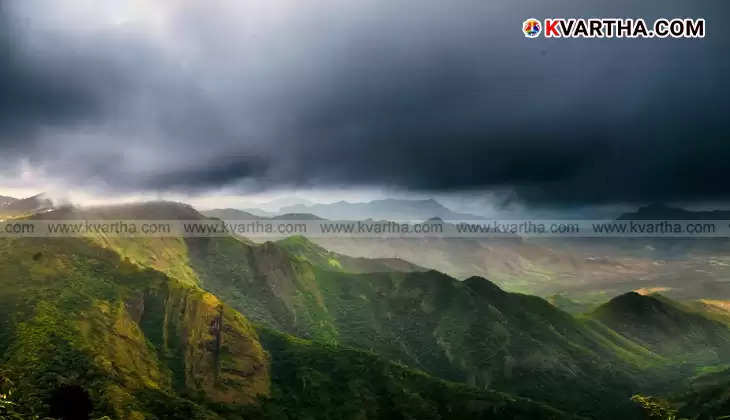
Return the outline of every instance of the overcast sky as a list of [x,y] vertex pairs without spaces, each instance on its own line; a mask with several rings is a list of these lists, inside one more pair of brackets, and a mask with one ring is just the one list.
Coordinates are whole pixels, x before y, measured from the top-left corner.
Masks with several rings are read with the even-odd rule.
[[[0,194],[43,189],[95,197],[180,196],[209,200],[218,195],[264,197],[275,191],[314,191],[313,197],[351,198],[396,195],[479,197],[523,206],[570,208],[655,202],[727,202],[730,198],[730,41],[728,1],[621,0],[612,2],[471,0],[196,1],[4,0],[0,1],[0,176]],[[706,18],[708,35],[705,39],[579,40],[526,39],[520,29],[526,17],[642,17],[650,21],[659,16]]]

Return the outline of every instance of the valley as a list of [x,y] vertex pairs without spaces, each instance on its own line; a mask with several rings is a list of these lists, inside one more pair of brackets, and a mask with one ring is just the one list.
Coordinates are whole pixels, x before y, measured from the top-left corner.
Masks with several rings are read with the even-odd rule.
[[[664,296],[670,289],[647,288],[626,294],[626,289],[597,304],[581,304],[564,297],[548,301],[526,294],[508,292],[485,277],[473,276],[461,280],[400,258],[351,257],[322,247],[301,236],[258,244],[237,237],[195,238],[123,238],[92,234],[85,238],[46,238],[4,239],[0,249],[3,313],[0,340],[4,355],[0,371],[14,382],[20,405],[46,415],[60,409],[49,402],[61,388],[75,386],[87,392],[95,413],[121,418],[179,418],[158,414],[175,412],[186,418],[322,418],[323,411],[339,418],[410,418],[502,418],[499,414],[527,418],[642,418],[642,411],[630,398],[636,394],[675,396],[696,392],[689,382],[730,363],[730,312],[722,299],[676,301]],[[132,205],[60,209],[31,216],[44,219],[206,219],[192,207],[180,203],[152,202]],[[528,255],[533,246],[510,239],[508,243]],[[616,290],[633,285],[614,283]]]

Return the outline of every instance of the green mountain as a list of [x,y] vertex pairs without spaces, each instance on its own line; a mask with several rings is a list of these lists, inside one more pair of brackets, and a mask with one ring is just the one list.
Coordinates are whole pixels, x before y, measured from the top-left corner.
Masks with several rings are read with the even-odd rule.
[[[730,366],[726,363],[699,367],[694,375],[687,375],[686,384],[682,389],[668,393],[669,404],[678,414],[678,418],[697,419],[715,419],[730,418]],[[678,307],[683,311],[694,313],[708,319],[714,320],[726,326],[730,326],[730,304],[727,300],[709,299],[703,299],[685,302]],[[701,329],[694,328],[687,324],[683,324],[685,332],[674,330],[679,335],[691,336],[691,340],[697,339]],[[653,296],[665,302],[668,300],[661,296]],[[675,302],[668,302],[676,308],[679,304]],[[708,344],[706,349],[713,350],[712,344]],[[720,329],[721,335],[724,330]]]
[[730,283],[724,280],[730,278],[730,241],[722,239],[614,238],[437,238],[360,238],[318,237],[311,240],[328,250],[352,256],[369,258],[398,257],[418,265],[443,272],[459,279],[464,279],[475,275],[487,278],[506,290],[548,297],[559,294],[576,301],[598,305],[619,294],[641,288],[657,288],[673,299],[681,301],[700,298],[730,299]]
[[237,405],[250,405],[269,393],[269,361],[250,322],[209,293],[186,285],[157,271],[140,268],[85,239],[18,239],[0,241],[0,365],[14,378],[21,404],[40,414],[64,417],[64,407],[51,403],[70,389],[82,389],[93,404],[93,413],[123,419],[153,418],[144,414],[153,411],[146,398],[155,395],[175,400],[184,395],[193,395],[201,402]]
[[483,419],[577,419],[580,417],[556,410],[544,404],[494,391],[482,390],[433,378],[421,372],[388,362],[372,353],[298,339],[260,327],[259,332],[263,345],[271,353],[272,396],[253,412],[253,418],[298,419]]
[[[265,418],[280,419],[321,418],[369,419],[446,418],[536,418],[555,419],[571,417],[540,402],[446,382],[382,359],[376,354],[302,340],[262,327],[256,327],[244,316],[201,288],[207,278],[178,266],[197,266],[201,243],[155,239],[125,240],[91,235],[87,238],[61,239],[33,238],[0,240],[0,418],[17,412],[21,419],[48,415],[66,419],[109,417],[115,419],[219,419]],[[233,238],[211,241],[222,249],[255,251],[247,261],[244,254],[236,254],[238,260],[253,262],[267,279],[287,262],[309,266],[271,243],[257,248]],[[170,219],[170,208],[188,218],[189,207],[157,204],[148,206],[149,214]],[[95,215],[114,216],[141,211],[137,206],[95,210]],[[78,216],[79,209],[64,209],[66,217]],[[182,279],[168,273],[182,273]]]
[[425,271],[427,270],[409,262],[398,258],[357,258],[332,252],[310,241],[302,236],[293,236],[277,241],[276,244],[301,261],[305,261],[316,267],[327,270],[355,273],[388,272],[404,272]]
[[693,310],[699,312],[704,316],[722,323],[730,327],[730,301],[718,299],[700,299],[686,302],[684,304]]
[[[59,407],[53,401],[88,398],[93,414],[127,418],[565,418],[566,412],[593,418],[640,417],[629,397],[638,392],[687,391],[675,384],[704,367],[730,362],[728,328],[682,305],[659,296],[622,295],[579,319],[538,297],[506,292],[485,278],[473,277],[463,281],[398,260],[353,258],[330,252],[300,236],[258,245],[238,237],[190,238],[118,238],[94,233],[83,239],[22,239],[2,241],[0,309],[0,375],[14,380],[18,405],[45,416]],[[191,207],[173,202],[85,209],[66,208],[35,216],[50,219],[206,219]]]
[[659,295],[641,295],[633,291],[615,298],[595,310],[590,316],[624,336],[644,346],[654,352],[664,357],[692,365],[704,365],[716,363],[724,363],[730,360],[730,330],[720,322],[709,319],[687,307]]
[[[599,412],[599,407],[628,405],[629,390],[639,369],[657,362],[655,355],[592,321],[579,321],[539,298],[506,293],[484,279],[476,278],[463,282],[433,271],[419,272],[386,271],[381,261],[365,261],[355,264],[349,259],[337,257],[339,264],[330,264],[331,254],[299,236],[277,243],[254,244],[232,237],[221,238],[189,238],[177,241],[139,240],[108,241],[107,245],[139,264],[154,267],[167,273],[185,273],[190,282],[213,293],[255,322],[276,330],[325,343],[367,350],[445,379],[466,383],[483,389],[494,388],[553,403],[559,407],[577,412]],[[364,262],[379,273],[352,273],[344,270],[362,271]],[[160,255],[174,255],[176,264]]]

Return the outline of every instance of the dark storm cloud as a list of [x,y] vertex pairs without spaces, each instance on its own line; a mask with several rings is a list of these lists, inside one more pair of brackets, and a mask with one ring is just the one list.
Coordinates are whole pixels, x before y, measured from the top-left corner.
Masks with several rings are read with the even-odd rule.
[[[616,2],[600,5],[576,1],[544,2],[489,2],[464,0],[447,5],[443,2],[361,2],[357,5],[327,1],[227,8],[182,2],[162,10],[168,18],[160,33],[144,25],[101,26],[92,32],[42,22],[3,35],[16,61],[4,70],[2,91],[15,99],[1,100],[0,141],[30,156],[30,162],[71,183],[129,191],[204,190],[232,184],[250,189],[289,186],[384,186],[425,191],[508,189],[528,203],[575,204],[664,200],[730,200],[730,184],[724,183],[730,159],[729,115],[730,107],[730,37],[723,26],[729,8],[724,1],[690,2]],[[520,24],[526,17],[704,17],[709,37],[701,40],[528,40],[521,35]],[[41,3],[14,9],[13,23],[20,22]],[[21,128],[31,141],[21,144],[15,138]]]
[[0,6],[0,50],[3,62],[0,71],[0,141],[18,141],[27,140],[32,133],[42,125],[94,117],[98,106],[96,96],[86,89],[84,81],[76,76],[75,70],[58,62],[56,68],[47,68],[32,62],[32,52],[23,51],[19,34],[22,30],[22,22],[14,21],[9,14],[8,5],[4,1]]

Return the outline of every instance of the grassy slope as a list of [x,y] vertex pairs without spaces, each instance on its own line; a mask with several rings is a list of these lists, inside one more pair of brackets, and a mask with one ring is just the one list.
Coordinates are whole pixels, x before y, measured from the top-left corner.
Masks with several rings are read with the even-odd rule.
[[365,258],[356,258],[336,253],[329,251],[301,236],[292,236],[285,239],[277,241],[276,244],[288,252],[299,260],[308,262],[317,267],[328,270],[355,273],[388,272],[394,271],[401,272],[426,271],[426,269],[398,258],[379,258],[375,259]]
[[265,346],[272,356],[272,398],[262,406],[262,417],[277,419],[448,419],[568,419],[574,417],[537,402],[492,391],[479,391],[464,385],[450,383],[384,360],[371,353],[298,339],[260,327],[259,333]]
[[704,299],[691,301],[684,303],[691,309],[700,313],[704,316],[722,323],[730,327],[730,300]]
[[695,301],[685,305],[658,295],[643,296],[635,293],[630,293],[618,297],[600,307],[590,316],[613,328],[624,336],[641,343],[672,361],[676,372],[682,372],[685,379],[663,390],[679,413],[679,418],[696,419],[726,418],[730,415],[730,386],[728,362],[730,358],[730,333],[727,327],[729,318],[724,301]]
[[275,244],[254,246],[230,239],[218,239],[187,240],[191,264],[199,275],[201,284],[257,322],[294,335],[369,350],[438,376],[484,388],[491,387],[555,403],[574,410],[595,413],[601,406],[614,406],[628,401],[633,376],[646,366],[662,362],[657,356],[594,322],[577,320],[539,298],[506,293],[482,278],[461,282],[436,272],[354,274],[322,269],[291,255]]
[[[503,293],[481,278],[461,283],[437,273],[399,273],[351,274],[320,259],[304,258],[310,251],[298,250],[289,243],[289,252],[283,252],[280,246],[269,244],[257,247],[230,241],[187,240],[192,264],[205,286],[214,289],[237,307],[264,323],[297,335],[370,350],[442,377],[529,396],[580,412],[606,416],[631,415],[631,409],[603,413],[605,407],[620,405],[629,394],[646,389],[678,389],[660,386],[693,371],[698,364],[714,361],[703,357],[692,359],[693,365],[680,370],[671,367],[677,353],[673,350],[660,350],[617,333],[590,316],[576,320],[553,308],[539,298]],[[237,261],[239,268],[232,268],[230,261]]]
[[657,362],[655,356],[627,340],[618,340],[608,331],[577,320],[536,297],[506,293],[482,278],[473,278],[461,283],[437,272],[415,274],[347,275],[332,273],[319,273],[317,277],[340,334],[340,341],[348,345],[372,349],[391,358],[447,378],[485,387],[503,390],[545,401],[580,412],[597,414],[597,407],[618,406],[628,394],[633,375],[638,374],[638,367]]
[[[257,246],[232,238],[196,238],[184,240],[187,260],[197,277],[196,282],[239,310],[249,319],[280,331],[330,344],[340,344],[372,351],[446,379],[459,381],[482,388],[491,387],[546,401],[580,412],[600,413],[601,407],[627,404],[635,378],[641,368],[659,362],[655,355],[606,329],[589,322],[578,321],[539,298],[505,293],[481,278],[462,282],[435,272],[353,274],[330,268],[330,264],[315,266],[307,259],[295,256],[278,244],[270,243]],[[144,247],[127,245],[122,251]]]
[[617,297],[596,309],[590,316],[625,336],[643,345],[654,352],[672,360],[694,366],[730,362],[730,329],[721,323],[710,319],[685,306],[659,295],[646,296],[632,292]]
[[594,304],[581,302],[569,298],[563,295],[557,294],[545,298],[546,300],[556,307],[564,311],[574,315],[580,315],[589,312],[596,308]]

